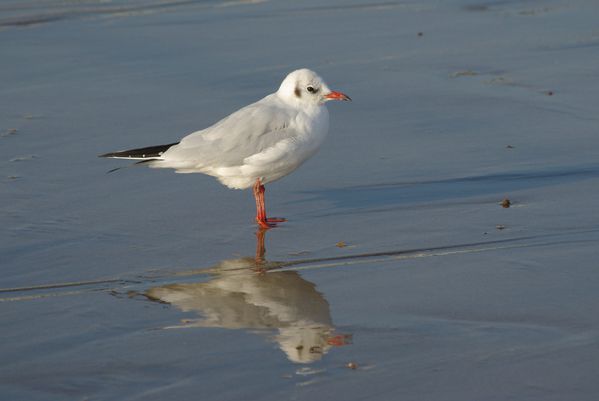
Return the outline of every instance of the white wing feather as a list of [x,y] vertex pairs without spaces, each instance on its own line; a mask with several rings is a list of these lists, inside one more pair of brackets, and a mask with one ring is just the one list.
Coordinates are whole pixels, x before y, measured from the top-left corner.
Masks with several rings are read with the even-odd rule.
[[183,138],[179,144],[172,147],[162,155],[163,160],[180,168],[201,169],[207,166],[220,167],[241,166],[246,158],[259,153],[294,135],[293,129],[289,129],[292,122],[297,115],[297,111],[289,108],[283,108],[271,95],[261,100],[237,111],[208,128],[193,133]]
[[168,149],[151,167],[164,168],[174,168],[181,173],[194,173],[199,172],[217,177],[221,183],[231,188],[242,189],[250,187],[258,178],[264,184],[280,178],[290,173],[316,152],[328,130],[328,113],[324,107],[305,108],[301,110],[283,103],[275,93],[237,111],[208,128],[193,133],[183,138],[179,144]]

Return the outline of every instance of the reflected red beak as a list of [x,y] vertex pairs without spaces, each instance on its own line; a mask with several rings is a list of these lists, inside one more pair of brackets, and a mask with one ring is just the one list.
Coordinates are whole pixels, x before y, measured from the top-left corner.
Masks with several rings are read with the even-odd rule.
[[334,100],[351,101],[351,98],[348,96],[340,92],[332,91],[331,92],[323,96],[328,100]]

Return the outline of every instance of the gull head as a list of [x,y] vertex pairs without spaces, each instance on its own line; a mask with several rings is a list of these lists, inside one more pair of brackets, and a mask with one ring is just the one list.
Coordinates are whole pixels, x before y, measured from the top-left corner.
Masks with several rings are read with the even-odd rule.
[[348,96],[340,92],[332,91],[326,84],[318,74],[308,69],[300,69],[289,73],[282,83],[276,94],[289,103],[301,105],[321,105],[330,100],[340,100],[347,101],[351,100]]

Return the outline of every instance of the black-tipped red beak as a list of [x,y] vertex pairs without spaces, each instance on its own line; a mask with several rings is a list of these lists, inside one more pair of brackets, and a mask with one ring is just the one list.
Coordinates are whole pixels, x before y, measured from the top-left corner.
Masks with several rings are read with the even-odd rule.
[[332,91],[331,92],[323,96],[328,100],[336,100],[347,101],[351,101],[351,98],[348,96],[340,92]]

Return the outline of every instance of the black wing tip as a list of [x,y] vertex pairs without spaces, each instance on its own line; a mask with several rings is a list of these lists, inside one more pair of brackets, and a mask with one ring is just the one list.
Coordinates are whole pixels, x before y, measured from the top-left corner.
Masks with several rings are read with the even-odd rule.
[[131,149],[122,151],[105,153],[97,156],[103,158],[155,158],[160,156],[160,155],[171,147],[178,144],[180,142],[173,143],[164,145],[152,146],[143,148]]
[[118,167],[107,171],[106,174],[110,174],[117,171],[127,168],[142,165],[148,164],[155,161],[155,159],[149,159],[147,160],[142,160],[130,165]]
[[113,152],[99,155],[96,157],[103,158],[137,158],[136,155],[129,153],[131,151],[120,151],[118,152]]

